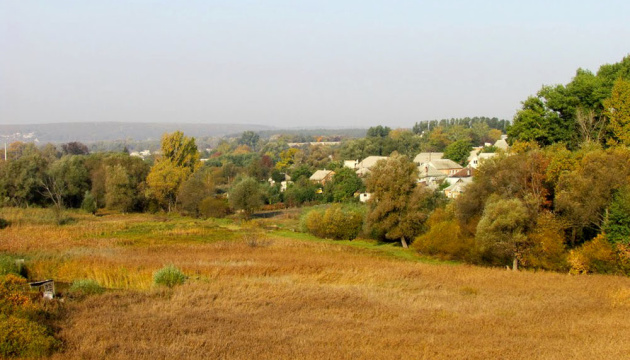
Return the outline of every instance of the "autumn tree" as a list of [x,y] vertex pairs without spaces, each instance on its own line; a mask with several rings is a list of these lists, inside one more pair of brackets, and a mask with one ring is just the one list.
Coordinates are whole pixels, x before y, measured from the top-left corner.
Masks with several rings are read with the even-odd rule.
[[186,137],[181,131],[177,131],[171,134],[166,133],[162,136],[161,145],[162,157],[171,161],[176,166],[181,167],[185,167],[191,170],[191,172],[195,170],[198,165],[198,161],[200,156],[196,145],[194,137]]
[[372,196],[368,203],[369,207],[367,218],[368,227],[378,236],[390,240],[399,240],[404,248],[408,247],[407,240],[415,237],[422,229],[427,217],[427,201],[430,197],[431,191],[417,185],[418,171],[415,165],[405,156],[394,153],[389,159],[380,161],[373,167],[366,184],[367,190]]
[[630,146],[630,80],[625,80],[620,78],[615,81],[610,98],[604,100],[604,113],[608,120],[608,125],[609,137],[607,142],[612,145],[617,144],[621,144],[626,146]]
[[154,198],[165,208],[170,212],[174,207],[177,201],[177,196],[180,185],[199,167],[199,153],[194,138],[185,137],[181,131],[177,131],[171,134],[164,134],[161,141],[161,146],[162,156],[156,163],[147,177],[148,194]]
[[152,168],[147,177],[146,182],[148,187],[147,192],[148,196],[156,200],[164,208],[169,212],[173,210],[177,201],[177,196],[180,185],[190,176],[190,171],[187,167],[178,166],[169,159],[160,159]]
[[617,147],[605,150],[596,150],[586,153],[573,171],[564,173],[560,176],[555,190],[556,194],[554,201],[555,209],[562,219],[568,222],[571,231],[571,242],[573,243],[591,239],[600,231],[606,217],[606,210],[617,191],[627,184],[630,177],[630,151],[626,148]]

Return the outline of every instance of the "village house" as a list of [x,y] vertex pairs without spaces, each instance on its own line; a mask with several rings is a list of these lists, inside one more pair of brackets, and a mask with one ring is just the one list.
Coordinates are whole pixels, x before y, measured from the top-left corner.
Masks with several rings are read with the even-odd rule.
[[503,135],[502,134],[501,139],[497,140],[494,145],[495,147],[504,151],[506,151],[509,149],[509,145],[506,140],[507,140],[507,135]]
[[335,173],[334,171],[323,169],[325,170],[318,170],[308,179],[312,182],[314,182],[323,185],[329,181],[331,181]]
[[422,152],[415,156],[413,162],[418,166],[424,163],[434,160],[438,160],[443,158],[443,153],[439,152]]
[[[285,174],[285,176],[284,174],[285,180],[280,182],[280,192],[283,192],[287,190],[288,186],[289,185],[293,184],[293,183],[290,176]],[[275,186],[276,182],[271,178],[269,178],[268,181],[270,185],[271,186]]]
[[388,159],[388,157],[382,156],[368,156],[360,162],[358,164],[356,170],[357,175],[361,177],[366,177],[369,173],[371,168],[379,161]]
[[496,153],[474,153],[474,149],[468,159],[468,166],[474,168],[474,169],[478,168],[481,163],[497,155]]
[[435,190],[443,180],[461,170],[462,166],[449,159],[438,159],[422,163],[418,166],[419,174],[419,178],[418,182],[422,183]]
[[445,196],[452,199],[456,198],[460,195],[465,191],[465,187],[470,183],[462,179],[464,178],[460,178],[458,181],[444,189]]

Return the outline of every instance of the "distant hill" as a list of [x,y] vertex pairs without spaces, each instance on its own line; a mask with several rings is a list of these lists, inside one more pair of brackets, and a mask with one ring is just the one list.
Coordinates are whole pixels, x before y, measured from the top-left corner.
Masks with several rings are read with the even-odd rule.
[[219,136],[238,133],[248,130],[257,131],[268,131],[274,129],[270,126],[247,124],[205,124],[141,123],[105,122],[92,122],[90,123],[64,123],[42,124],[10,125],[0,125],[0,141],[36,141],[40,143],[54,142],[59,143],[74,141],[87,142],[106,141],[128,139],[139,141],[156,140],[160,139],[163,133],[179,130],[184,132],[188,136],[200,137]]

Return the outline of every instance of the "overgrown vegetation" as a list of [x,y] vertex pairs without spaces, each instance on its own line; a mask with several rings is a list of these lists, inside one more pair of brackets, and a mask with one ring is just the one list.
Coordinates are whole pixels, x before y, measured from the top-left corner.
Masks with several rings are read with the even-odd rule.
[[54,310],[39,301],[34,300],[34,295],[25,290],[27,286],[25,278],[12,274],[0,275],[0,357],[16,357],[31,358],[51,355],[60,345],[60,341],[54,337],[52,329],[46,324],[48,318],[54,315]]
[[185,274],[178,268],[174,265],[170,264],[156,271],[153,276],[153,281],[155,285],[159,285],[166,286],[170,288],[175,287],[173,286],[184,284],[187,278]]

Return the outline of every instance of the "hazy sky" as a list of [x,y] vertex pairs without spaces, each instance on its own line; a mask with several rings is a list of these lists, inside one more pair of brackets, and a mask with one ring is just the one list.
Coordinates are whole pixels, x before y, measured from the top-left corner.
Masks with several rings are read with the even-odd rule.
[[601,64],[617,62],[630,53],[630,1],[593,0],[467,1],[271,1],[222,1],[0,0],[0,124],[93,121],[248,123],[282,126],[370,126],[378,124],[408,127],[421,120],[471,116],[492,116],[511,119],[523,100],[545,84],[567,83],[579,67],[596,71]]

